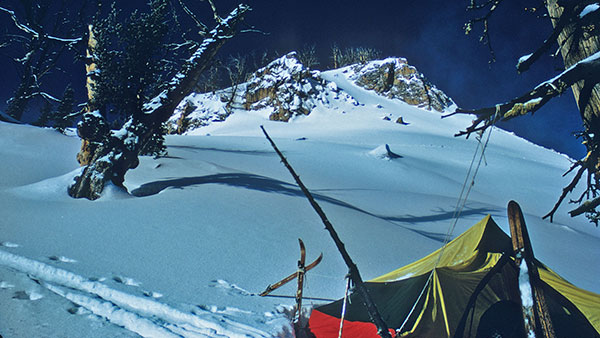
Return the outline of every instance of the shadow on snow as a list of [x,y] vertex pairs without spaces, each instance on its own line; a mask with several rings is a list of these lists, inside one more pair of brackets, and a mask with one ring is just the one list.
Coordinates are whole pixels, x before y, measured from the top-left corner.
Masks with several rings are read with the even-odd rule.
[[[188,177],[170,179],[146,183],[130,192],[132,195],[138,197],[145,197],[157,194],[164,190],[171,188],[175,188],[182,189],[186,187],[205,184],[221,184],[234,187],[239,187],[262,192],[284,194],[282,195],[304,197],[303,192],[295,185],[275,179],[258,175],[243,173],[224,173],[204,176]],[[346,208],[393,223],[428,238],[439,242],[443,242],[445,237],[445,233],[430,232],[405,226],[400,223],[415,225],[421,223],[449,220],[454,217],[454,211],[447,211],[439,207],[432,215],[416,216],[410,215],[394,216],[378,215],[355,206],[341,200],[317,193],[313,189],[312,195],[317,200]],[[461,216],[478,215],[485,215],[497,210],[489,208],[467,208],[461,212]]]
[[273,156],[277,156],[273,151],[261,150],[243,150],[227,149],[217,148],[203,147],[183,145],[169,145],[168,148],[171,149],[181,149],[193,151],[209,151],[220,152],[240,154],[247,155],[256,155]]

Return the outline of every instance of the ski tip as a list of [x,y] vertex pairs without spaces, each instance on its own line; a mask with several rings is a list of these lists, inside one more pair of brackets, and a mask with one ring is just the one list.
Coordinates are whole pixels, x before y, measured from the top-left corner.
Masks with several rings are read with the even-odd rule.
[[519,204],[515,201],[514,200],[510,200],[508,203],[508,207],[507,207],[510,211],[510,209],[514,209],[516,208],[520,209],[520,208]]

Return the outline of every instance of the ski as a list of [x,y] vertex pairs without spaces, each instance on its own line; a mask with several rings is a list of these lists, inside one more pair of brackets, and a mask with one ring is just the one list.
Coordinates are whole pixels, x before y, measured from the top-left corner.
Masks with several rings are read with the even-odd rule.
[[296,295],[296,301],[297,305],[296,314],[294,322],[298,323],[301,317],[302,297],[303,290],[304,276],[306,271],[305,262],[306,250],[303,241],[299,238],[299,242],[301,254],[300,259],[298,262],[297,279],[298,284]]
[[508,217],[512,240],[516,266],[521,269],[525,268],[522,264],[523,259],[526,265],[528,282],[531,288],[531,296],[534,304],[526,304],[521,300],[522,304],[525,328],[527,333],[535,333],[535,337],[546,338],[554,338],[555,334],[549,314],[543,290],[540,284],[541,282],[538,269],[534,264],[535,258],[529,236],[520,206],[514,201],[510,201],[508,205]]
[[[275,290],[291,281],[295,279],[298,275],[297,271],[296,271],[278,282],[268,286],[267,287],[264,291],[258,295],[263,297],[266,296]],[[323,257],[323,256],[322,252],[317,259],[305,267],[304,271],[306,272],[312,269],[318,265],[321,261]]]

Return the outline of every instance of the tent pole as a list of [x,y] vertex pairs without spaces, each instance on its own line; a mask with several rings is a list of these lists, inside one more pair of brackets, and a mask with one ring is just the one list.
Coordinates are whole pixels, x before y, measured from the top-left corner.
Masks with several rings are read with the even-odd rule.
[[533,330],[537,338],[556,338],[542,286],[538,269],[535,263],[535,258],[529,236],[521,209],[517,202],[511,200],[508,205],[508,217],[512,241],[516,259],[515,262],[518,268],[521,264],[521,260],[525,260],[528,272],[529,282],[532,291],[533,305],[533,313],[522,304],[522,307],[526,326],[526,330]]
[[346,276],[347,282],[344,296],[340,321],[340,324],[338,338],[342,338],[343,326],[346,312],[346,308],[347,304],[349,290],[351,282],[351,281],[348,275],[347,278]]
[[500,272],[504,265],[509,262],[509,255],[505,253],[501,257],[498,261],[480,281],[471,295],[465,307],[465,310],[458,325],[453,338],[463,338],[466,327],[466,323],[472,308],[474,307],[477,300],[477,298],[480,293],[495,275]]
[[261,129],[275,151],[279,156],[282,162],[291,174],[298,185],[309,201],[311,205],[320,217],[326,229],[330,234],[349,269],[349,275],[353,282],[357,291],[361,295],[370,318],[377,328],[379,336],[383,338],[391,338],[387,325],[383,320],[375,304],[370,296],[357,267],[349,255],[344,244],[339,237],[333,226],[318,203],[317,203],[312,195],[300,179],[285,157],[277,147],[262,125]]

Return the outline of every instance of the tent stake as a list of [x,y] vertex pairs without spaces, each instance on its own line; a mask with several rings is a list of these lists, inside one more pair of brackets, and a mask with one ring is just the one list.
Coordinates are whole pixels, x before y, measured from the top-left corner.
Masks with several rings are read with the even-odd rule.
[[526,327],[526,330],[533,330],[537,338],[554,338],[556,337],[550,317],[544,293],[542,288],[538,270],[534,263],[535,259],[529,236],[520,206],[514,201],[510,201],[508,205],[508,217],[513,247],[515,254],[517,268],[524,259],[527,266],[529,281],[532,290],[533,306],[533,313],[522,305]]
[[383,320],[375,304],[370,296],[357,267],[349,255],[344,244],[339,237],[333,226],[318,203],[317,203],[312,195],[300,179],[287,160],[277,147],[262,125],[261,129],[275,151],[279,156],[282,162],[291,174],[298,185],[309,201],[311,205],[320,217],[326,229],[330,234],[349,269],[349,274],[356,288],[357,292],[361,295],[370,318],[377,328],[379,336],[383,338],[391,338],[387,324]]

